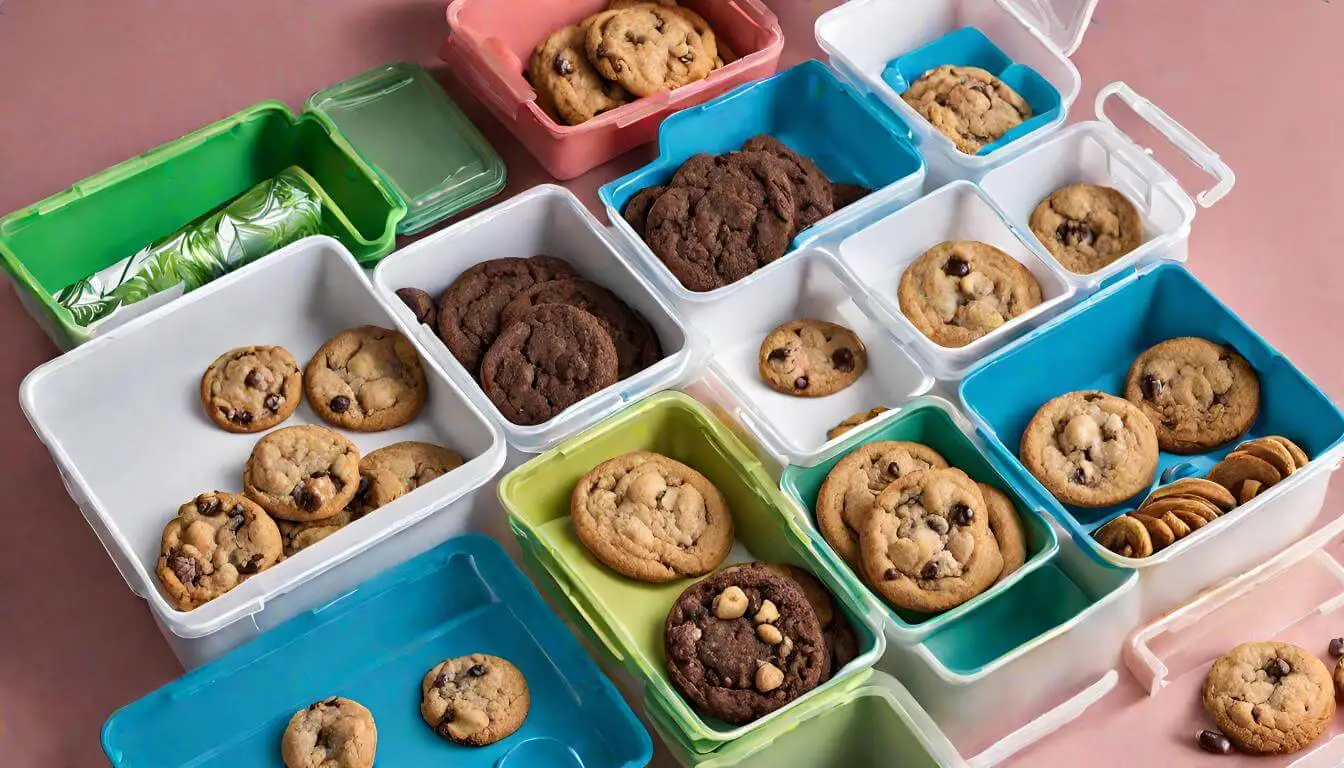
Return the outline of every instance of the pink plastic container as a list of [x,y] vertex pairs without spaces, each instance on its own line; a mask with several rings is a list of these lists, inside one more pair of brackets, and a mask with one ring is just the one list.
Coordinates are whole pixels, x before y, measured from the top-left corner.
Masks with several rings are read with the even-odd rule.
[[557,124],[538,106],[536,93],[523,75],[534,47],[553,31],[577,23],[608,6],[610,0],[452,0],[447,11],[450,33],[439,54],[456,75],[508,128],[551,175],[560,180],[571,179],[627,151],[655,140],[662,120],[672,112],[710,100],[740,84],[769,76],[776,71],[785,40],[775,15],[759,0],[683,0],[682,4],[704,16],[738,59],[701,81],[636,101],[575,127]]

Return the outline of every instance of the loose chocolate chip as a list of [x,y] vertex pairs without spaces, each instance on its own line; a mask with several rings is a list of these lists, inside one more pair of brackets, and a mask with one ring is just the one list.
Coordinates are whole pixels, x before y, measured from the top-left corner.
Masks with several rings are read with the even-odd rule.
[[443,688],[446,684],[448,680],[446,673],[440,672],[436,677],[433,685],[437,688]]
[[1208,752],[1216,754],[1230,754],[1233,748],[1230,740],[1222,734],[1215,731],[1205,730],[1200,730],[1196,735],[1198,745],[1202,749]]
[[253,421],[254,417],[250,411],[244,410],[242,411],[236,411],[230,416],[231,421],[244,425],[249,425]]
[[264,559],[263,555],[258,553],[253,555],[244,563],[238,566],[239,572],[243,574],[255,574],[261,570],[261,564]]
[[803,376],[796,379],[794,383],[794,388],[801,390],[806,389],[809,385],[809,381],[807,377]]
[[245,523],[245,515],[237,515],[230,518],[228,525],[229,530],[236,533]]
[[849,348],[840,348],[832,353],[832,363],[838,371],[845,372],[853,371],[856,363],[854,354]]
[[211,497],[198,500],[197,507],[199,513],[206,516],[214,516],[219,514],[222,510],[222,505],[218,499]]
[[1265,673],[1274,681],[1284,677],[1291,673],[1292,670],[1287,661],[1281,658],[1276,658],[1269,661],[1264,668]]
[[563,51],[556,54],[554,61],[554,69],[556,73],[563,76],[573,74],[575,70],[574,64]]
[[270,394],[264,399],[264,404],[267,409],[273,412],[278,412],[281,401],[281,398],[275,394]]
[[921,579],[930,580],[936,578],[937,574],[937,566],[933,563],[929,561],[921,570],[920,577]]
[[963,277],[970,273],[970,267],[968,262],[964,259],[958,256],[952,256],[947,260],[943,266],[943,270],[946,275],[954,277]]
[[1344,657],[1344,637],[1339,637],[1331,640],[1329,644],[1329,654],[1334,658]]
[[1141,388],[1145,398],[1151,400],[1155,400],[1165,387],[1165,383],[1155,375],[1151,373],[1147,373],[1142,377],[1141,384]]
[[1058,227],[1055,236],[1060,243],[1068,245],[1092,245],[1095,241],[1096,235],[1093,229],[1085,223],[1071,220],[1067,220]]
[[788,350],[784,348],[776,348],[771,351],[768,356],[768,361],[773,362],[782,362],[788,358]]
[[890,581],[898,579],[900,575],[899,571],[895,568],[889,568],[884,572],[883,577],[885,581]]
[[487,671],[484,665],[476,664],[468,669],[468,674],[473,677],[480,677],[485,675]]
[[246,386],[253,388],[258,388],[261,386],[262,382],[261,376],[257,370],[253,369],[246,376],[244,382]]
[[350,399],[343,395],[339,395],[332,398],[329,403],[330,409],[336,413],[344,413],[349,410],[351,403]]
[[168,565],[179,581],[184,584],[195,583],[198,573],[195,559],[183,554],[173,554],[168,561]]
[[964,503],[956,503],[952,510],[952,519],[954,523],[960,526],[965,526],[970,524],[974,519],[974,510]]

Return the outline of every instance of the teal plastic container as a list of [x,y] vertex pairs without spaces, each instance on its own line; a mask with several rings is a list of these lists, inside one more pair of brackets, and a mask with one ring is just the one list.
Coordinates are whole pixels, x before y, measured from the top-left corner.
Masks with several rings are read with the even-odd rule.
[[1014,483],[999,473],[971,437],[971,428],[947,401],[932,397],[913,400],[894,415],[854,431],[826,460],[811,466],[788,465],[781,475],[780,486],[806,516],[806,533],[814,548],[822,552],[833,568],[845,572],[854,580],[858,579],[819,533],[815,523],[815,506],[818,493],[827,475],[843,457],[862,445],[880,441],[908,441],[922,443],[939,452],[951,465],[964,471],[974,480],[999,488],[1012,499],[1025,528],[1028,544],[1028,558],[1023,566],[1001,582],[956,608],[937,614],[923,614],[893,607],[870,592],[870,598],[884,606],[888,617],[887,632],[905,645],[916,643],[990,606],[996,597],[1008,591],[1018,582],[1042,580],[1034,573],[1055,555],[1059,545],[1056,533],[1039,510],[1029,503]]

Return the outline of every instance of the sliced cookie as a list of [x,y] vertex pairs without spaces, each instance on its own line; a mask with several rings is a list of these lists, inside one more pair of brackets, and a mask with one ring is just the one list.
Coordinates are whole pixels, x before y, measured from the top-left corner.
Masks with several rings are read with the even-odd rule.
[[662,358],[662,350],[657,336],[646,320],[606,288],[584,279],[567,279],[539,283],[519,294],[500,314],[504,328],[520,319],[534,307],[546,304],[564,304],[584,310],[597,319],[614,344],[618,363],[618,378],[623,379],[640,372]]
[[202,494],[180,507],[177,514],[163,529],[156,574],[173,604],[180,610],[189,611],[229,591],[250,577],[275,564],[281,558],[281,538],[275,522],[256,504],[240,495],[217,491]]
[[898,287],[899,304],[903,313],[920,332],[941,346],[954,348],[963,347],[1041,304],[1042,294],[1040,284],[1028,268],[994,246],[976,241],[949,241],[938,244],[917,258],[904,272]]
[[1058,396],[1041,407],[1026,428],[1021,438],[1020,455],[1024,464],[1056,498],[1065,503],[1086,507],[1104,507],[1124,501],[1146,490],[1155,476],[1158,458],[1157,440],[1152,424],[1138,408],[1126,400],[1097,391],[1083,391]]
[[586,56],[586,30],[579,26],[569,26],[555,32],[537,46],[529,61],[527,74],[538,95],[538,102],[545,112],[558,122],[567,125],[579,125],[601,114],[633,101],[634,97],[619,84],[600,75]]
[[200,399],[205,412],[214,423],[227,431],[237,433],[252,433],[264,431],[281,423],[291,416],[301,401],[302,374],[293,356],[281,346],[250,346],[231,350],[218,357],[206,370],[200,382]]
[[511,662],[498,657],[482,653],[444,660],[428,671],[422,681],[421,714],[426,723],[440,736],[463,746],[485,746],[507,738],[521,727],[530,709],[530,692],[524,676]]
[[934,128],[952,141],[961,153],[973,155],[1034,115],[1030,105],[1013,89],[983,68],[945,65],[928,71],[915,81],[902,95],[903,100],[930,123]]
[[982,483],[976,483],[985,499],[989,525],[1003,560],[1003,567],[995,582],[1001,581],[1026,563],[1027,556],[1027,544],[1026,533],[1016,508],[1009,496],[995,487]]
[[1171,496],[1188,495],[1205,499],[1215,505],[1223,511],[1229,511],[1236,506],[1236,500],[1226,488],[1212,481],[1201,478],[1182,478],[1154,490],[1143,503],[1147,504]]
[[845,389],[859,379],[867,369],[867,353],[862,342],[854,332],[838,324],[814,319],[802,319],[786,323],[772,330],[761,343],[758,360],[759,372],[764,382],[780,393],[801,397],[824,397]]
[[859,562],[859,537],[866,524],[873,503],[879,494],[896,480],[920,471],[948,466],[944,458],[933,449],[919,443],[896,441],[879,441],[860,446],[836,463],[823,482],[816,501],[816,517],[818,529],[837,554],[857,570]]
[[286,768],[373,768],[377,744],[377,729],[371,712],[359,703],[343,697],[332,697],[312,704],[296,712],[291,718],[282,738],[281,753]]
[[1110,187],[1081,183],[1060,188],[1040,202],[1030,217],[1029,225],[1033,233],[1066,269],[1079,274],[1089,274],[1100,270],[1137,248],[1143,240],[1142,224],[1137,209],[1122,193]]
[[1247,361],[1233,349],[1199,337],[1179,337],[1162,342],[1144,351],[1132,364],[1125,387],[1125,397],[1143,410],[1155,427],[1162,450],[1183,454],[1202,453],[1230,442],[1250,429],[1260,409],[1260,386],[1258,377]]
[[[1122,515],[1093,531],[1093,537],[1105,548],[1124,557],[1139,559],[1150,556],[1155,550],[1150,530],[1144,522],[1128,515]],[[1170,540],[1165,543],[1170,544],[1174,539],[1164,525],[1162,529]]]
[[1220,730],[1235,743],[1240,751],[1249,754],[1291,754],[1304,749],[1318,738],[1330,725],[1336,710],[1334,684],[1330,672],[1318,658],[1299,647],[1280,642],[1251,642],[1237,646],[1214,662],[1206,677],[1202,690],[1204,709]]
[[320,520],[336,515],[350,502],[358,489],[360,455],[355,445],[341,434],[320,426],[303,425],[283,428],[267,434],[255,446],[244,468],[243,483],[246,495],[274,517],[297,522]]
[[791,185],[795,204],[795,233],[812,226],[835,211],[835,202],[830,180],[812,160],[799,154],[777,139],[768,135],[759,135],[747,141],[741,149],[745,152],[762,152],[780,160]]
[[428,396],[428,382],[418,354],[409,340],[399,332],[373,326],[363,326],[341,332],[326,342],[307,365],[304,374],[305,392],[315,413],[325,421],[335,426],[357,431],[381,431],[403,426],[415,418],[424,406]]

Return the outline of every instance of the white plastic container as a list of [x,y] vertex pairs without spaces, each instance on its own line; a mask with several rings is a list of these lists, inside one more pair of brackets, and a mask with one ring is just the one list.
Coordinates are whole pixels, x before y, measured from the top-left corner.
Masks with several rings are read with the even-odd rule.
[[[359,561],[359,573],[371,574],[412,556],[415,545],[403,536],[374,551],[374,547],[486,483],[505,462],[505,446],[501,434],[418,346],[430,385],[427,407],[413,423],[395,430],[348,435],[364,453],[401,440],[424,440],[456,449],[468,460],[463,466],[392,503],[192,611],[180,612],[165,599],[154,574],[162,530],[179,506],[205,490],[238,490],[245,462],[260,435],[234,435],[221,430],[203,414],[198,395],[200,375],[219,354],[245,344],[280,344],[305,363],[323,342],[340,331],[368,323],[391,328],[393,322],[348,251],[333,238],[307,238],[146,315],[35,370],[21,384],[20,402],[36,433],[51,452],[67,488],[131,589],[145,599],[184,665],[196,666],[332,595],[321,577],[338,564]],[[305,402],[284,425],[322,423]]]
[[[874,97],[908,124],[929,166],[928,183],[932,189],[954,179],[980,180],[984,174],[1031,147],[1062,125],[1081,88],[1081,77],[1068,57],[1079,46],[1098,0],[852,0],[819,17],[815,27],[816,39],[834,67],[862,93]],[[1058,91],[1062,106],[1050,123],[983,155],[965,155],[907,104],[882,77],[888,65],[898,58],[963,27],[976,27],[1013,61],[1030,67]]]
[[[1045,258],[1009,225],[1003,213],[975,183],[956,181],[891,214],[844,240],[838,247],[840,260],[850,273],[851,288],[858,300],[924,362],[938,379],[951,380],[958,379],[973,365],[1013,339],[1057,313],[1074,294],[1074,289],[1058,264]],[[974,240],[993,245],[1027,267],[1040,283],[1043,303],[962,348],[950,348],[939,345],[920,332],[899,308],[898,287],[906,268],[931,247],[948,240]]]
[[[726,389],[733,416],[758,435],[768,450],[794,464],[811,465],[838,441],[827,438],[827,431],[850,415],[882,405],[892,409],[928,391],[934,382],[886,330],[855,303],[849,284],[834,258],[816,249],[799,252],[740,288],[733,301],[688,307],[688,317],[705,337],[710,356],[709,375]],[[864,342],[868,357],[867,371],[848,387],[827,397],[809,398],[782,394],[766,385],[759,372],[759,350],[764,337],[777,326],[793,320],[810,318],[834,322],[852,330]]]
[[[649,393],[670,387],[682,379],[691,366],[697,345],[684,325],[646,280],[617,250],[606,231],[570,191],[554,185],[543,184],[390,255],[379,264],[373,276],[374,287],[403,332],[418,339],[428,353],[471,398],[502,427],[509,443],[522,451],[539,453]],[[529,257],[540,253],[566,260],[584,277],[606,287],[646,318],[660,339],[665,357],[654,365],[588,397],[544,423],[531,426],[516,425],[506,419],[469,373],[428,326],[421,325],[394,292],[403,287],[417,287],[437,297],[467,268],[492,258]]]

